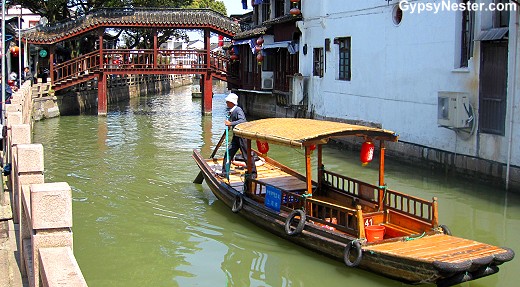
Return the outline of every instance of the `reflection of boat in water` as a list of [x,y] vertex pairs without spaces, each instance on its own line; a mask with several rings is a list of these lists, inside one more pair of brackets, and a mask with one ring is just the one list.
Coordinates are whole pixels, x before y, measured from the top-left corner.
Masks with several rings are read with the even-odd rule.
[[200,85],[192,85],[192,98],[202,98],[202,91],[201,93]]
[[[237,125],[233,132],[237,135],[246,139],[250,150],[252,140],[257,141],[258,149],[265,162],[258,167],[256,177],[251,174],[252,157],[248,156],[246,167],[232,166],[228,177],[221,177],[216,172],[222,165],[223,159],[204,159],[196,149],[193,156],[212,192],[235,212],[277,235],[300,245],[344,261],[347,266],[360,268],[404,282],[416,284],[433,283],[442,286],[449,286],[497,273],[499,265],[513,259],[514,253],[511,249],[498,247],[450,235],[448,228],[438,223],[438,211],[436,199],[429,201],[389,189],[384,182],[384,163],[385,141],[397,141],[398,136],[393,132],[381,129],[333,122],[304,119],[276,118],[248,122]],[[379,141],[379,182],[375,184],[361,181],[326,169],[322,161],[322,145],[336,137],[354,137],[364,140],[361,150],[362,162],[368,163],[375,152],[373,141]],[[268,143],[305,149],[306,171],[304,175],[268,157]],[[313,152],[317,157],[316,180],[312,179],[311,159]]]

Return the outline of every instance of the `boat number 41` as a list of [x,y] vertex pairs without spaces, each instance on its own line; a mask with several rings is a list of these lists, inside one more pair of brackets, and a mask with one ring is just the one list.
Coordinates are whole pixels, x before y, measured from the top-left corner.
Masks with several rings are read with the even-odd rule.
[[371,218],[366,218],[364,223],[365,227],[368,226],[374,225],[373,224],[373,219]]

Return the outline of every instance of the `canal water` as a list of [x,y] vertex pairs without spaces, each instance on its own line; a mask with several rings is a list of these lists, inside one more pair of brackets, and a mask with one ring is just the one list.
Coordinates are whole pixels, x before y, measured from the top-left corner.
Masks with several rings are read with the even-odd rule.
[[[201,117],[200,99],[191,99],[191,87],[184,87],[167,94],[156,95],[110,106],[107,117],[86,115],[55,118],[35,123],[34,142],[44,144],[45,182],[67,182],[73,189],[73,216],[74,252],[89,286],[93,287],[110,286],[296,286],[300,287],[333,286],[404,286],[408,285],[361,270],[348,268],[343,263],[315,253],[276,237],[236,215],[212,194],[206,184],[198,185],[191,183],[199,172],[190,155],[193,149],[202,148],[204,155],[208,156],[223,132],[225,109],[224,94],[214,94],[212,117]],[[520,196],[471,181],[453,178],[394,163],[387,158],[386,176],[388,187],[428,199],[434,196],[438,197],[440,222],[447,225],[455,235],[500,246],[508,246],[520,253]],[[357,153],[327,147],[324,151],[326,168],[377,183],[377,172],[372,166],[361,168]],[[460,285],[465,286],[517,286],[520,257],[502,266],[498,274]],[[300,170],[304,167],[303,152],[296,149],[281,149],[271,146],[271,155]]]

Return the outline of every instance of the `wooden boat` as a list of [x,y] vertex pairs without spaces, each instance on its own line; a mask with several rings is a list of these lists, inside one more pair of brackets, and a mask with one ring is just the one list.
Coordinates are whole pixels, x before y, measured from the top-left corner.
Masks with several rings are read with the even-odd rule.
[[[252,156],[247,157],[245,166],[232,166],[228,177],[221,177],[214,170],[220,168],[223,159],[214,159],[216,148],[210,159],[204,159],[198,151],[194,149],[193,156],[212,192],[236,213],[279,236],[311,249],[343,261],[347,266],[360,268],[410,284],[433,283],[439,286],[449,286],[497,273],[499,265],[513,259],[514,253],[511,249],[498,247],[450,235],[448,227],[438,224],[438,210],[436,197],[429,201],[390,189],[385,185],[384,174],[385,141],[395,142],[399,138],[394,132],[377,128],[333,122],[307,119],[274,118],[248,122],[237,125],[233,132],[237,135],[246,139],[250,152],[253,139],[259,146],[259,155],[266,161],[257,170],[256,177],[251,176]],[[377,184],[365,182],[327,170],[322,161],[322,146],[332,138],[355,137],[365,141],[362,146],[362,156],[369,160],[373,148],[372,141],[378,141],[379,176]],[[268,157],[265,143],[301,148],[305,150],[306,174],[302,174]],[[312,180],[311,157],[314,152],[317,157],[316,180]]]

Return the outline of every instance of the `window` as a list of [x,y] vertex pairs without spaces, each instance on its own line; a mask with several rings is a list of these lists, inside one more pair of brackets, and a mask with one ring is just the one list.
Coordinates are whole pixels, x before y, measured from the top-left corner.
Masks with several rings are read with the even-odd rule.
[[285,15],[285,1],[283,0],[275,0],[275,6],[274,8],[275,18],[281,17]]
[[339,72],[338,79],[340,80],[351,81],[351,37],[346,37],[344,38],[337,38],[336,41],[339,46]]
[[494,26],[495,28],[504,27],[508,27],[509,25],[509,18],[510,12],[509,14],[509,9],[504,9],[498,10],[499,7],[500,8],[507,8],[509,4],[509,0],[494,0],[495,6],[497,8],[494,12]]
[[262,19],[262,23],[270,19],[270,7],[269,2],[266,2],[261,4],[262,16],[261,14]]
[[323,61],[324,49],[322,48],[314,48],[313,61],[313,75],[316,76],[323,77],[323,70],[324,72],[323,65]]
[[262,71],[272,71],[274,70],[275,60],[275,55],[273,54],[269,54],[265,56],[263,61],[262,62]]
[[460,13],[462,13],[461,32],[461,50],[460,67],[468,67],[468,61],[473,55],[473,36],[474,18],[475,16],[474,11],[465,10]]

